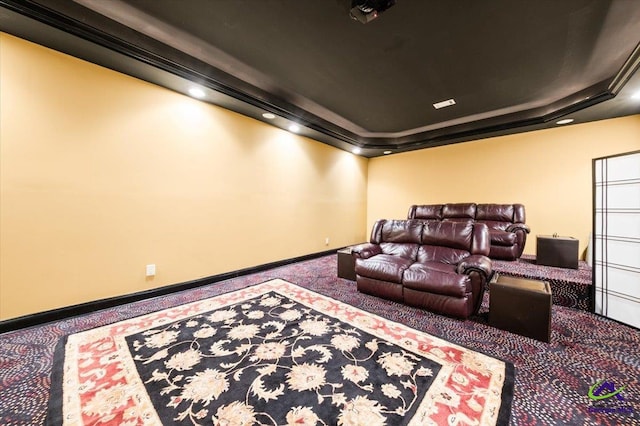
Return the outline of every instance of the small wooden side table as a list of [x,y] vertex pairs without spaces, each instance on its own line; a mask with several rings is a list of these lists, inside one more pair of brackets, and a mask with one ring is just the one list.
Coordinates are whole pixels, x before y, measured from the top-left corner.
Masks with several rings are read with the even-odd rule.
[[536,239],[536,264],[565,268],[578,269],[578,240],[571,237],[566,237],[542,235],[538,235]]
[[545,281],[532,280],[496,274],[489,286],[490,305],[489,316],[489,324],[497,328],[546,342],[550,342],[551,329],[552,295],[549,283]]
[[357,280],[356,279],[355,268],[355,258],[351,252],[351,248],[347,247],[337,251],[337,273],[338,277],[353,281]]

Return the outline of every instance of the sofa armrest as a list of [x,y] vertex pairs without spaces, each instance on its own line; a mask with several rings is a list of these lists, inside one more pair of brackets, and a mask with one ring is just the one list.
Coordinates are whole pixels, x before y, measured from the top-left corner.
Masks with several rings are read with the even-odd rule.
[[530,233],[530,229],[526,224],[522,223],[514,223],[509,225],[508,225],[506,229],[505,230],[509,232],[515,232],[520,230],[525,232],[526,234]]
[[351,251],[352,255],[358,258],[366,259],[375,255],[383,253],[380,245],[371,243],[364,243],[359,245],[352,247]]
[[485,280],[488,280],[492,273],[492,263],[490,259],[486,256],[482,255],[471,255],[460,262],[457,267],[457,273],[462,274],[468,274],[472,272],[478,272],[484,275]]

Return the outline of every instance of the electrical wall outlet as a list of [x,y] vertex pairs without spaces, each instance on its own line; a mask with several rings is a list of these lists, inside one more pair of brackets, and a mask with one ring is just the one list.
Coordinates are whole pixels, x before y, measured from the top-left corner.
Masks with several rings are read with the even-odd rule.
[[325,240],[325,245],[329,245],[330,240],[329,237],[326,237]]
[[149,277],[155,276],[156,272],[156,265],[154,264],[150,264],[146,265],[146,276]]

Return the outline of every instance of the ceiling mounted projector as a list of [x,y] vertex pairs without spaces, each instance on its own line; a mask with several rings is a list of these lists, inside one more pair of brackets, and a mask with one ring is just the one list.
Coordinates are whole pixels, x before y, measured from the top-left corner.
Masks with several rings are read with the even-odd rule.
[[383,12],[395,4],[396,0],[352,0],[351,5],[350,14],[351,18],[365,24],[375,19]]

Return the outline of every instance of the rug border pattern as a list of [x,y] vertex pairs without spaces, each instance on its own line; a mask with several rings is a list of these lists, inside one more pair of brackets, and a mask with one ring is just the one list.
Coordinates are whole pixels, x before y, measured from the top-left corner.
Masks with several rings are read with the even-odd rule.
[[[162,310],[67,336],[63,348],[65,352],[63,388],[77,389],[80,384],[77,380],[79,371],[77,370],[78,342],[86,340],[101,341],[106,356],[115,356],[113,362],[121,371],[126,383],[133,383],[136,389],[144,389],[132,360],[129,356],[125,336],[184,318],[224,307],[272,291],[331,316],[382,339],[390,341],[406,350],[433,360],[443,366],[411,422],[422,424],[432,411],[434,404],[447,408],[437,399],[451,384],[451,377],[463,356],[472,361],[478,369],[491,375],[485,394],[485,404],[477,421],[481,424],[502,424],[509,420],[510,401],[503,401],[506,393],[513,393],[513,365],[481,353],[446,341],[315,292],[281,279],[275,279],[265,282],[209,298]],[[138,417],[143,424],[162,424],[146,392],[136,392],[130,399],[128,408],[139,413]],[[66,392],[60,416],[64,415],[65,422],[82,424],[81,407],[73,392]]]

